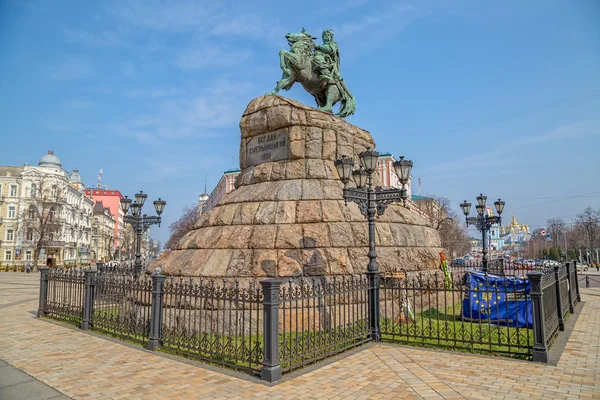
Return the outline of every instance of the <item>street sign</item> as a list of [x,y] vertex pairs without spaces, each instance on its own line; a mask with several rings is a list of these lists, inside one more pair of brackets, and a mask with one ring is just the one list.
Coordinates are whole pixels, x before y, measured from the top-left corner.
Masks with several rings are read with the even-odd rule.
[[547,232],[545,230],[541,230],[540,233],[540,235],[545,236]]
[[548,232],[545,236],[545,237],[547,241],[551,241],[551,236]]
[[20,256],[21,253],[21,249],[16,249],[15,252],[17,256]]

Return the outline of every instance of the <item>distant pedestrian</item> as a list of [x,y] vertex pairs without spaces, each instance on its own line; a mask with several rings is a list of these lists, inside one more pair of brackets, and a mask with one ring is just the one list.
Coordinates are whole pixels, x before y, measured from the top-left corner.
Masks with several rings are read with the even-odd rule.
[[26,273],[30,273],[31,271],[31,265],[32,264],[28,263],[27,262],[26,267],[25,269]]

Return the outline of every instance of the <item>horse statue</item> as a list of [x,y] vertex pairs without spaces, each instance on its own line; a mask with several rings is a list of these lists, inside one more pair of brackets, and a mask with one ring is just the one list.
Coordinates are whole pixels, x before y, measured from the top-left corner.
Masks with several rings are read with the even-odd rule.
[[354,113],[356,106],[355,99],[347,88],[339,72],[340,61],[337,43],[333,39],[333,33],[329,30],[323,31],[323,46],[313,43],[316,38],[306,32],[303,28],[301,33],[287,33],[286,38],[290,47],[289,51],[283,50],[279,52],[281,68],[283,72],[282,78],[277,83],[277,87],[266,95],[276,95],[281,89],[289,90],[295,82],[299,82],[307,92],[313,95],[320,110],[333,113],[333,107],[336,103],[341,102],[338,114],[341,117],[346,117]]

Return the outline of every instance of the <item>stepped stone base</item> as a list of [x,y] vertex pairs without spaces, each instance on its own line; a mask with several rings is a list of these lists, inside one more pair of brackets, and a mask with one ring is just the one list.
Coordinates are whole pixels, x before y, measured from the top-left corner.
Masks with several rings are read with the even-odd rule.
[[[358,153],[376,146],[370,134],[340,118],[279,96],[263,96],[252,100],[241,118],[240,174],[236,182],[236,189],[223,197],[214,208],[200,217],[194,230],[182,238],[177,247],[147,267],[150,272],[160,263],[165,274],[189,276],[239,277],[283,277],[366,272],[368,245],[367,223],[355,203],[344,204],[341,184],[333,161],[345,155],[353,158],[358,166]],[[378,262],[382,271],[438,269],[441,244],[438,232],[427,226],[423,217],[403,207],[391,205],[377,221],[377,246]]]

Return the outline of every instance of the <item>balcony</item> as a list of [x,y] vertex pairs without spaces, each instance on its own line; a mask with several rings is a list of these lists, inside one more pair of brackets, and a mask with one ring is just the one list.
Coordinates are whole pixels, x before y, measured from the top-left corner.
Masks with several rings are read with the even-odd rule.
[[43,246],[51,248],[62,247],[66,246],[65,245],[65,241],[45,240],[47,241],[43,241]]

